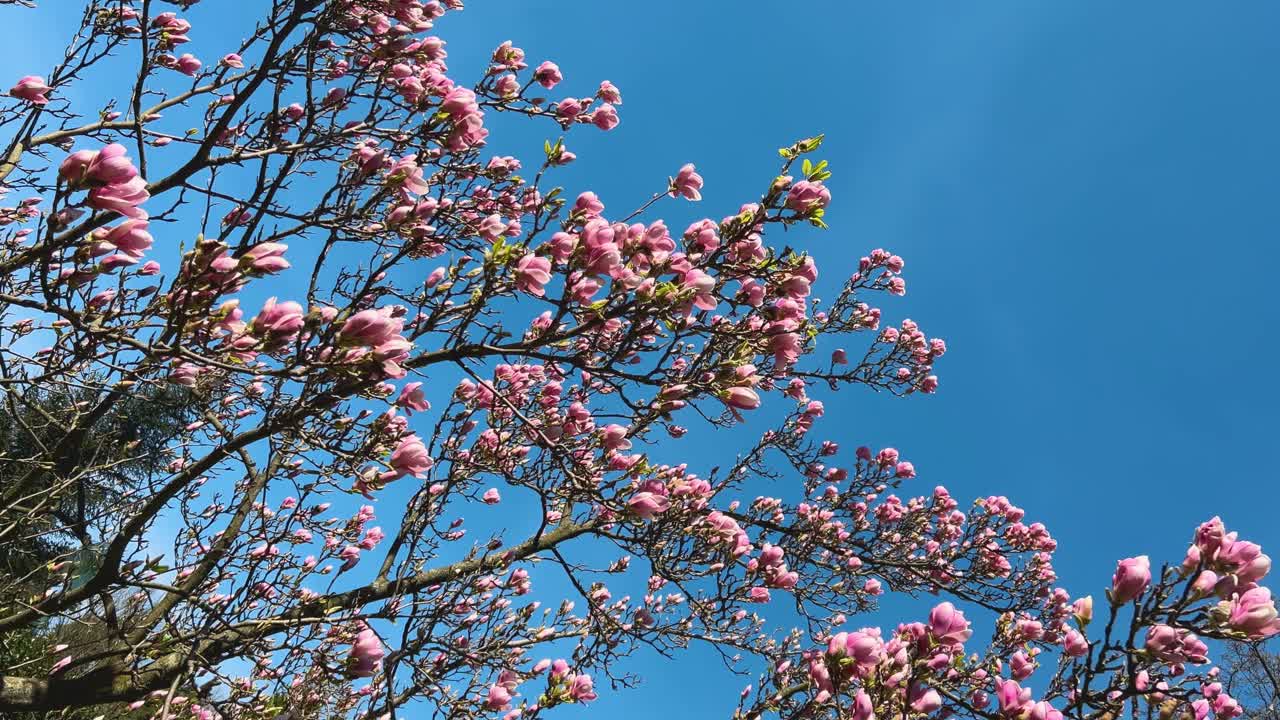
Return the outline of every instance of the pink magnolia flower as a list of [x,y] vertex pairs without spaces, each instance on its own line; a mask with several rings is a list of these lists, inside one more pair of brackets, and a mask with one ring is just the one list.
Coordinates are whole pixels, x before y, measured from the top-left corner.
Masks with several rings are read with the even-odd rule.
[[1009,659],[1010,669],[1012,675],[1015,680],[1022,680],[1033,674],[1036,669],[1036,662],[1023,651],[1019,650],[1012,655]]
[[850,710],[851,720],[875,720],[874,706],[871,698],[864,689],[859,688],[856,692]]
[[525,54],[521,48],[514,47],[512,41],[504,41],[494,52],[492,58],[494,63],[507,67],[513,70],[519,70],[524,68],[528,65],[524,62]]
[[956,646],[963,645],[972,635],[970,624],[965,618],[963,613],[955,608],[951,602],[944,602],[934,607],[929,616],[929,629],[940,644],[948,646]]
[[[1236,700],[1226,693],[1220,693],[1213,700],[1212,707],[1216,720],[1225,720],[1243,715],[1244,711]],[[1197,720],[1201,717],[1197,714]]]
[[244,67],[243,61],[240,55],[235,53],[229,53],[222,58],[221,62],[226,66],[239,69]]
[[408,475],[420,478],[433,467],[434,463],[421,439],[416,435],[410,435],[401,441],[389,459],[389,463],[394,470],[393,477]]
[[388,342],[397,336],[403,327],[402,323],[383,310],[368,309],[359,312],[347,319],[339,333],[340,339],[348,343],[360,345],[376,346]]
[[163,12],[153,18],[151,26],[163,31],[158,43],[163,47],[171,48],[175,45],[187,42],[190,40],[186,34],[191,28],[190,22],[177,16],[175,12]]
[[1143,555],[1122,560],[1118,564],[1117,569],[1113,577],[1113,585],[1110,593],[1113,604],[1120,605],[1130,602],[1145,591],[1151,580],[1150,562],[1148,556]]
[[87,180],[88,168],[98,155],[100,151],[81,150],[70,154],[63,160],[59,167],[59,173],[60,177],[74,187],[78,187]]
[[455,120],[459,120],[466,117],[477,114],[480,110],[474,91],[464,87],[458,86],[449,90],[441,104],[441,110]]
[[645,520],[652,520],[655,516],[665,512],[670,508],[670,502],[668,498],[658,493],[647,491],[641,491],[632,496],[626,503],[627,510]]
[[550,61],[545,61],[534,70],[534,79],[546,89],[552,89],[564,79],[559,68],[556,64]]
[[349,570],[359,563],[361,555],[361,549],[355,545],[348,545],[339,552],[338,556],[343,562],[340,568],[342,572]]
[[84,173],[88,180],[94,183],[106,185],[124,183],[134,179],[138,176],[138,170],[127,156],[127,149],[119,143],[111,143],[92,155],[84,169]]
[[515,75],[509,73],[501,76],[495,83],[495,89],[502,98],[513,98],[518,95],[521,87],[519,81]]
[[370,677],[377,671],[384,656],[384,650],[381,642],[375,633],[366,624],[358,634],[350,652],[348,673],[353,677]]
[[581,102],[574,98],[569,97],[560,101],[556,106],[556,115],[560,118],[562,122],[570,122],[579,115],[580,115],[583,109]]
[[626,450],[631,449],[632,444],[627,436],[630,428],[614,423],[605,426],[601,429],[602,443],[606,450]]
[[569,690],[569,694],[572,699],[578,702],[588,702],[597,699],[597,695],[594,691],[592,678],[588,674],[578,673],[571,679]]
[[620,121],[615,107],[611,104],[605,103],[592,112],[590,118],[592,123],[600,129],[606,131],[611,130],[617,126]]
[[1280,633],[1280,620],[1269,588],[1257,587],[1235,596],[1227,603],[1228,615],[1227,623],[1231,628],[1244,633],[1252,639],[1262,639]]
[[272,274],[290,268],[290,264],[283,256],[288,247],[284,244],[275,242],[266,242],[255,246],[247,251],[241,258],[242,264],[246,264],[255,271]]
[[1093,601],[1092,596],[1085,596],[1074,601],[1072,605],[1072,613],[1078,624],[1082,627],[1086,626],[1093,620]]
[[430,191],[430,187],[424,178],[423,171],[418,163],[415,155],[406,155],[394,163],[388,171],[387,176],[388,184],[398,186],[404,192],[422,195]]
[[1219,576],[1212,571],[1206,570],[1198,574],[1192,585],[1192,590],[1193,594],[1197,599],[1206,597],[1214,592],[1220,580]]
[[602,81],[596,95],[604,102],[619,105],[623,104],[622,98],[619,89],[607,80]]
[[426,399],[422,387],[423,383],[418,381],[405,384],[396,402],[397,405],[405,409],[407,414],[411,415],[416,411],[425,411],[430,409],[430,404]]
[[691,201],[697,201],[701,199],[700,191],[703,186],[703,179],[696,171],[692,163],[682,166],[676,177],[671,182],[672,188],[669,193],[670,197],[682,196]]
[[939,709],[942,705],[942,700],[940,694],[935,690],[926,686],[918,684],[913,684],[910,689],[908,697],[911,708],[917,712],[924,713],[931,713]]
[[138,263],[138,258],[127,254],[117,253],[106,257],[101,261],[100,265],[103,270],[109,272],[113,270],[132,265]]
[[292,301],[277,303],[276,297],[271,297],[265,302],[261,311],[252,324],[254,332],[262,336],[268,336],[277,340],[283,340],[295,337],[305,324],[304,314],[301,305]]
[[491,488],[486,490],[482,498],[483,502],[487,504],[494,505],[501,503],[501,497],[499,491],[495,488]]
[[545,295],[545,286],[551,279],[551,262],[548,258],[539,257],[531,253],[523,256],[518,262],[516,268],[516,282],[517,288],[534,296],[541,297]]
[[807,214],[817,209],[824,209],[829,205],[831,198],[830,191],[820,182],[813,182],[802,180],[792,185],[786,199],[786,206],[802,214]]
[[1072,629],[1067,632],[1063,637],[1062,644],[1064,651],[1069,657],[1082,657],[1088,653],[1089,649],[1089,644],[1086,638],[1079,631]]
[[681,282],[683,289],[693,291],[693,305],[704,310],[714,310],[718,304],[715,289],[716,282],[714,277],[697,268],[692,268],[683,274]]
[[[1229,544],[1225,543],[1217,554],[1217,560],[1223,567],[1228,569],[1239,578],[1241,582],[1248,583],[1260,580],[1267,575],[1271,567],[1271,559],[1263,553],[1260,546],[1251,542],[1240,540],[1232,540]],[[1231,537],[1236,535],[1232,532]]]
[[1063,720],[1063,714],[1045,701],[1041,701],[1034,704],[1027,713],[1027,720]]
[[140,177],[135,177],[126,182],[110,184],[94,188],[90,191],[87,201],[90,206],[97,209],[114,211],[126,217],[138,219],[143,219],[147,217],[147,213],[138,207],[150,197],[145,180]]
[[885,658],[884,642],[878,634],[880,630],[872,628],[848,633],[842,632],[835,635],[829,640],[827,652],[834,657],[851,659],[858,675],[863,675],[869,672]]
[[512,697],[511,693],[507,688],[500,684],[496,684],[491,686],[488,692],[485,703],[485,707],[490,710],[499,711],[503,711],[509,708]]
[[585,191],[578,196],[575,200],[574,209],[582,212],[587,215],[592,217],[599,216],[603,211],[605,207],[594,192],[589,191]]
[[723,392],[721,398],[724,403],[732,408],[740,410],[753,410],[758,408],[761,404],[761,399],[759,395],[753,388],[741,386],[735,386],[729,388]]
[[477,234],[482,238],[491,243],[495,242],[505,234],[507,226],[501,215],[497,213],[492,213],[481,220],[477,227]]
[[189,53],[185,53],[176,60],[176,67],[180,73],[193,77],[202,65],[201,61],[193,55]]
[[1145,647],[1147,651],[1166,662],[1177,663],[1186,661],[1187,657],[1183,651],[1183,644],[1184,638],[1195,638],[1188,631],[1182,630],[1163,624],[1158,624],[1148,628],[1145,638]]
[[1015,680],[1004,680],[996,679],[996,694],[998,705],[1002,715],[1012,718],[1020,717],[1024,711],[1032,705],[1031,698],[1031,692],[1029,688],[1023,689]]
[[148,221],[132,219],[124,222],[114,227],[100,229],[94,233],[95,237],[108,243],[123,253],[138,258],[153,246],[153,238],[148,231]]
[[45,105],[48,101],[47,94],[52,88],[45,83],[43,77],[30,75],[22,77],[10,90],[9,94],[13,97],[20,99],[35,105]]
[[363,550],[370,551],[376,548],[377,546],[386,536],[379,526],[374,526],[365,531],[365,534],[358,544],[358,547]]

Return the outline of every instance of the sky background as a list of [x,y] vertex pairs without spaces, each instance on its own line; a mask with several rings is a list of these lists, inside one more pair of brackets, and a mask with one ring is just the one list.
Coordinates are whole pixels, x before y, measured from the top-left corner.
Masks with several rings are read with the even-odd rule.
[[[908,297],[879,302],[889,322],[909,317],[948,342],[938,395],[900,400],[856,390],[826,397],[826,431],[847,445],[897,446],[921,474],[910,493],[943,484],[960,499],[1006,493],[1059,539],[1057,566],[1063,585],[1076,594],[1101,594],[1119,557],[1148,553],[1155,562],[1179,560],[1195,525],[1217,513],[1246,539],[1280,548],[1276,380],[1272,364],[1277,351],[1280,190],[1280,36],[1280,4],[1183,2],[775,3],[696,0],[675,3],[471,1],[467,10],[440,23],[455,77],[476,79],[493,47],[509,38],[525,49],[532,64],[548,58],[560,64],[567,81],[551,95],[588,93],[606,77],[623,90],[622,124],[609,134],[577,129],[567,143],[581,158],[560,177],[572,192],[593,188],[611,208],[631,208],[656,190],[685,162],[695,162],[706,181],[703,203],[662,212],[674,229],[702,214],[719,219],[760,194],[777,169],[776,148],[821,131],[828,139],[819,154],[834,172],[828,230],[785,238],[815,254],[830,288],[871,248],[885,247],[905,257]],[[726,677],[704,653],[685,663],[638,662],[644,688],[601,698],[599,710],[640,718],[659,706],[668,718],[726,717],[744,680]],[[71,0],[45,0],[38,22],[4,24],[6,65],[15,76],[47,68],[56,25],[46,20],[80,6]],[[494,150],[534,159],[555,128],[542,125],[494,135]],[[206,24],[193,31],[192,50],[211,62],[229,46]],[[689,463],[706,467],[723,461],[710,444],[687,447]],[[189,15],[217,26],[215,6],[238,6],[238,0],[206,0]]]

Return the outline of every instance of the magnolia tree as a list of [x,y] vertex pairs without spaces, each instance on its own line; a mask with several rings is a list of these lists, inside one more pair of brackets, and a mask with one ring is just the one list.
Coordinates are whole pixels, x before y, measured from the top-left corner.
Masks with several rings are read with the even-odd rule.
[[[0,211],[0,394],[27,441],[5,445],[0,483],[0,548],[46,547],[47,559],[0,575],[0,636],[89,628],[1,671],[0,710],[13,713],[108,705],[146,717],[241,718],[540,717],[632,685],[628,656],[708,646],[754,680],[724,707],[736,717],[1003,718],[1235,717],[1241,710],[1216,678],[1205,639],[1260,639],[1280,631],[1265,576],[1271,560],[1214,519],[1197,528],[1185,559],[1154,565],[1144,555],[1121,560],[1105,597],[1074,596],[1056,586],[1051,534],[1002,495],[964,504],[941,487],[926,489],[900,453],[823,437],[821,395],[855,384],[900,395],[934,392],[944,344],[909,321],[882,323],[877,301],[904,292],[903,259],[881,249],[834,271],[847,278],[826,303],[810,295],[819,273],[811,257],[766,239],[779,228],[825,225],[827,164],[810,160],[820,136],[781,149],[781,170],[743,204],[678,229],[656,217],[701,199],[702,177],[686,164],[634,209],[609,210],[596,194],[554,188],[557,170],[575,159],[563,137],[614,128],[623,96],[610,82],[563,86],[560,69],[504,42],[464,86],[446,65],[444,30],[458,0],[286,0],[231,5],[263,13],[240,41],[200,33],[207,2],[91,1],[58,66],[15,80],[0,115],[6,133],[0,175],[11,200]],[[139,460],[139,441],[106,439],[97,429],[139,396],[175,404],[176,425],[142,472],[123,480],[112,469]],[[484,150],[496,114],[543,126],[550,138],[536,164]],[[935,608],[895,626],[861,627],[855,618],[887,593],[938,595]],[[682,447],[713,430],[725,450],[717,471],[680,462]],[[32,11],[7,3],[11,25]]]

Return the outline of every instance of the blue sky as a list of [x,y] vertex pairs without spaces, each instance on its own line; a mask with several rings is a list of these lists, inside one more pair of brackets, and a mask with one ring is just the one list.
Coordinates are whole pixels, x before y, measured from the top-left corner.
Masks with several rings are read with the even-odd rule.
[[[1127,2],[853,3],[817,0],[789,5],[701,0],[680,3],[472,1],[467,11],[441,24],[456,76],[476,78],[492,46],[512,38],[534,62],[552,58],[566,74],[565,93],[587,92],[606,77],[623,91],[622,124],[612,133],[574,131],[568,143],[581,159],[561,177],[570,190],[593,189],[615,209],[640,203],[684,162],[695,162],[707,181],[702,204],[667,212],[668,225],[681,227],[698,213],[720,218],[756,195],[776,170],[776,148],[820,131],[828,136],[821,153],[833,169],[830,231],[786,238],[816,254],[827,280],[842,278],[871,247],[887,247],[907,259],[908,297],[881,303],[887,319],[913,318],[949,343],[937,396],[902,400],[849,391],[827,398],[827,429],[845,444],[896,445],[919,470],[917,492],[943,483],[959,498],[1006,493],[1059,539],[1058,569],[1064,585],[1077,593],[1100,592],[1119,557],[1147,553],[1155,560],[1178,560],[1195,524],[1219,513],[1230,528],[1274,551],[1279,548],[1277,466],[1280,394],[1273,378],[1280,305],[1271,293],[1280,258],[1274,236],[1280,224],[1280,88],[1273,76],[1280,59],[1280,5],[1266,3]],[[642,689],[600,700],[606,710],[635,718],[659,706],[672,718],[727,714],[741,685],[699,655],[692,666],[643,660],[634,669],[647,680]],[[1,27],[14,76],[47,68],[46,23]],[[533,158],[554,128],[495,122],[494,150]],[[212,62],[227,46],[197,25],[192,49]],[[694,450],[689,462],[710,467],[723,459]],[[79,4],[45,0],[45,13]],[[212,19],[208,0],[190,16]]]

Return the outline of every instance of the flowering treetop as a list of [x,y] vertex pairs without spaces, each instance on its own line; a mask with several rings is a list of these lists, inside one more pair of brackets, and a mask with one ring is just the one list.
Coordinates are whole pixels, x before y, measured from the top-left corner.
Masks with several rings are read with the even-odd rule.
[[[557,168],[575,160],[567,136],[618,125],[622,92],[608,81],[569,91],[562,69],[502,43],[474,86],[455,81],[438,28],[462,3],[434,0],[293,0],[260,4],[261,21],[216,60],[183,49],[200,31],[198,2],[91,1],[58,67],[16,79],[0,117],[7,132],[0,179],[19,200],[0,209],[0,394],[30,441],[6,446],[0,494],[0,544],[17,554],[41,537],[63,543],[25,571],[0,574],[0,634],[76,622],[99,630],[42,661],[5,668],[0,710],[43,710],[121,702],[166,717],[387,717],[425,707],[445,717],[533,718],[631,683],[624,659],[642,646],[670,655],[706,643],[761,677],[740,696],[736,717],[1118,718],[1125,712],[1232,718],[1239,709],[1215,679],[1203,638],[1259,638],[1280,632],[1270,592],[1260,585],[1271,560],[1215,520],[1202,524],[1183,563],[1154,567],[1145,556],[1121,560],[1097,623],[1092,600],[1056,588],[1051,534],[1003,495],[963,504],[942,487],[920,488],[914,466],[893,449],[850,448],[820,436],[824,395],[855,384],[900,395],[936,391],[935,364],[947,347],[910,320],[882,324],[879,299],[905,293],[904,260],[882,249],[863,256],[828,303],[812,296],[819,270],[810,256],[765,239],[777,227],[822,226],[831,197],[818,136],[782,148],[780,172],[729,214],[670,229],[655,213],[668,203],[700,202],[704,178],[685,164],[634,209],[610,210],[594,192],[567,193],[552,184]],[[103,422],[139,396],[187,415],[167,437],[159,470],[120,476],[138,441],[93,442]],[[764,406],[779,408],[776,426],[726,455],[719,472],[673,462],[691,425],[730,428]],[[484,151],[493,114],[519,115],[554,132],[536,166]],[[886,592],[941,595],[929,616],[879,629],[850,621]],[[486,539],[469,534],[461,509],[505,503],[529,514]],[[66,92],[76,82],[104,82],[118,95],[103,108],[73,107]],[[767,610],[784,602],[800,620],[791,631],[774,632]],[[995,617],[991,639],[977,644],[966,611]],[[395,485],[406,504],[379,503]],[[778,496],[751,493],[763,477]],[[536,592],[559,583],[569,596]]]

